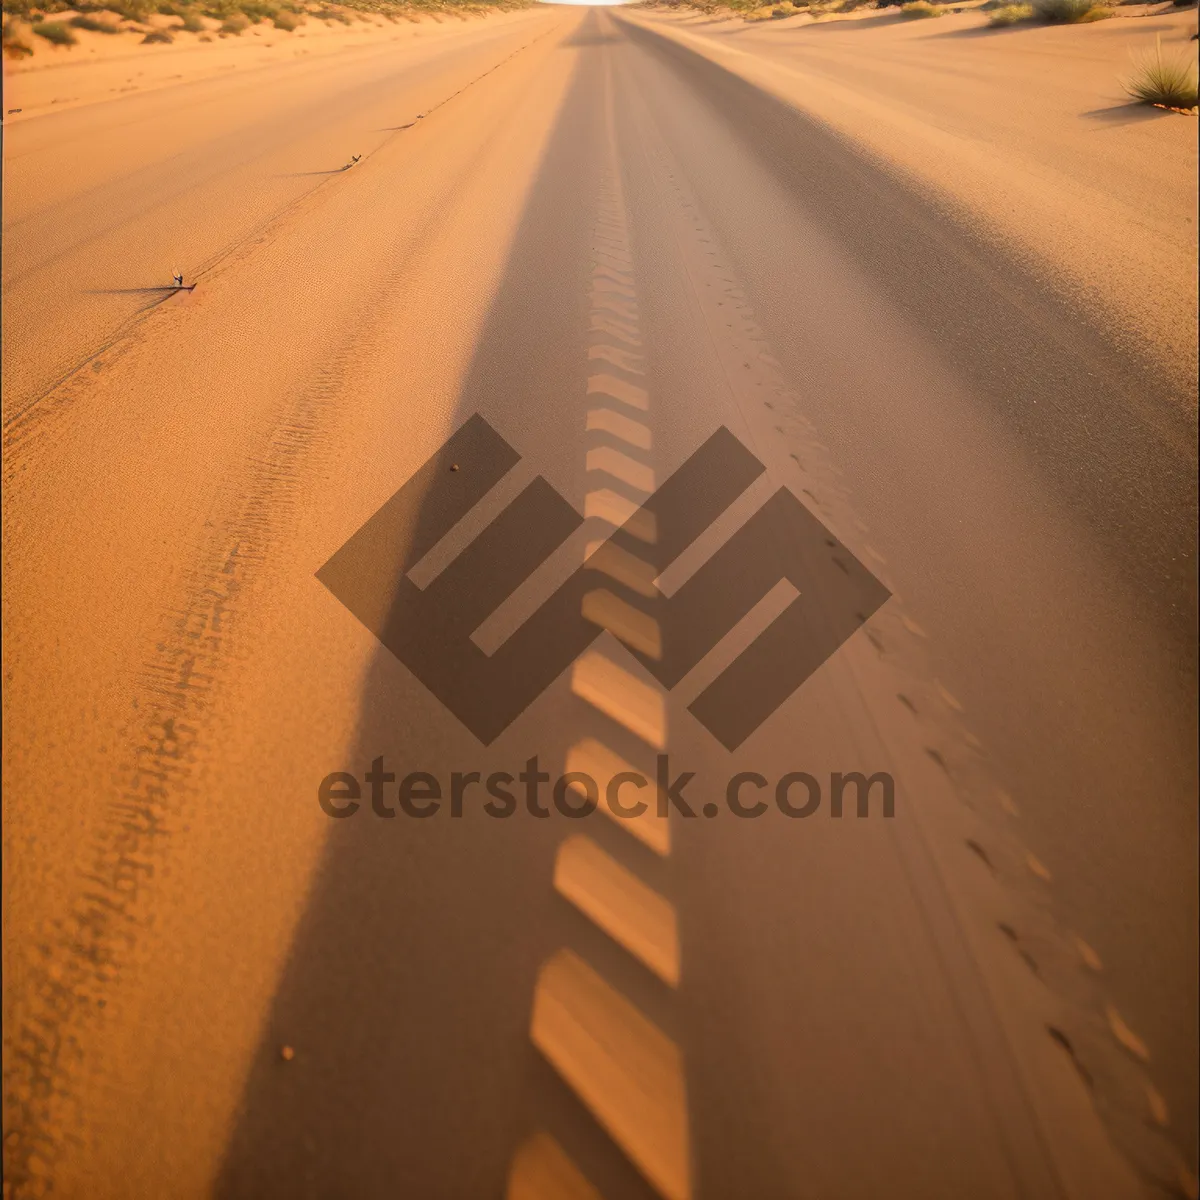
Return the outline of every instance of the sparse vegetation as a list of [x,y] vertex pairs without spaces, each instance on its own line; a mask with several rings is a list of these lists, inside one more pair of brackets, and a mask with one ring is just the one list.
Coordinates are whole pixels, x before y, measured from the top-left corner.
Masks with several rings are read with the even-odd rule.
[[[269,20],[275,30],[292,33],[310,19],[350,26],[358,21],[374,24],[380,19],[419,22],[422,18],[438,20],[441,12],[463,17],[499,10],[508,11],[529,7],[535,0],[3,0],[4,21],[3,52],[5,59],[20,60],[35,54],[36,37],[65,49],[80,43],[77,34],[136,35],[142,44],[167,44],[187,33],[204,42],[241,35],[253,25]],[[808,11],[809,0],[781,0],[775,5],[790,14]],[[155,27],[150,18],[171,17],[178,20],[167,28]],[[761,0],[733,0],[749,9],[760,8]],[[763,8],[764,16],[771,15],[771,8]]]
[[6,20],[3,24],[2,32],[3,52],[5,58],[16,60],[32,55],[33,50],[23,39],[21,30],[15,22]]
[[989,25],[996,27],[1007,27],[1022,22],[1031,20],[1033,16],[1033,9],[1031,4],[1011,3],[997,5],[989,10]]
[[1196,65],[1186,57],[1163,59],[1161,37],[1157,37],[1155,52],[1136,63],[1134,73],[1123,85],[1130,96],[1138,101],[1162,108],[1185,111],[1195,109],[1198,103],[1198,79]]
[[[498,10],[509,11],[531,6],[533,0],[316,0],[162,0],[2,0],[6,20],[5,53],[11,57],[24,57],[33,51],[20,37],[28,38],[31,26],[59,25],[69,34],[78,29],[89,33],[136,32],[147,33],[147,19],[154,15],[176,17],[181,23],[171,27],[174,33],[184,31],[207,37],[203,16],[220,23],[226,37],[244,31],[249,25],[268,20],[279,30],[291,31],[310,18],[349,25],[358,20],[370,22],[380,17],[396,20],[419,21],[423,16],[437,18],[437,13],[478,14]],[[66,46],[72,43],[53,31],[47,39]],[[139,30],[122,29],[121,21],[141,25]],[[21,23],[20,31],[6,18],[17,18]],[[750,0],[741,0],[747,8],[758,6]],[[54,14],[64,14],[62,20],[54,20]]]
[[115,22],[102,20],[84,14],[80,14],[72,18],[69,23],[72,27],[91,32],[96,32],[108,34],[115,34],[121,31],[119,27]]
[[33,33],[56,45],[67,46],[76,44],[77,40],[76,36],[69,26],[62,22],[55,22],[39,21],[32,26]]
[[110,0],[106,7],[124,19],[131,22],[139,22],[144,20],[154,11],[152,5],[146,0]]
[[940,17],[943,12],[942,6],[934,5],[925,0],[911,0],[911,2],[902,4],[900,8],[900,15],[905,18],[914,19],[922,19]]
[[238,9],[252,23],[257,23],[266,19],[273,18],[279,11],[277,4],[265,3],[260,0],[245,0],[237,5]]
[[1032,0],[1033,15],[1036,19],[1049,23],[1082,23],[1103,19],[1111,15],[1108,9],[1096,5],[1093,0]]

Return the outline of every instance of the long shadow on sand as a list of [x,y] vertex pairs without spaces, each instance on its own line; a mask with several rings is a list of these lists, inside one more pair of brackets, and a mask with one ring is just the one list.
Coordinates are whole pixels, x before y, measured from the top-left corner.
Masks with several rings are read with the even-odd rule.
[[[581,944],[577,925],[586,925],[551,889],[555,848],[565,834],[561,818],[489,820],[474,802],[461,819],[379,819],[368,804],[351,819],[331,822],[327,844],[246,1084],[241,1117],[230,1140],[215,1194],[221,1200],[500,1196],[513,1151],[537,1122],[571,1145],[564,1121],[598,1141],[594,1124],[528,1041],[532,991],[539,964],[564,943]],[[517,446],[579,444],[583,428],[588,252],[604,154],[601,54],[586,54],[567,95],[459,401],[456,429],[477,412]],[[517,771],[536,753],[550,772],[560,768],[568,732],[550,695],[545,695],[485,750],[382,646],[364,679],[356,745],[348,762],[329,767],[363,774],[379,755],[398,777],[420,769],[446,782],[451,771]],[[589,1174],[612,1195],[651,1200],[632,1168],[610,1146],[606,1164],[588,1164]],[[428,541],[438,514],[426,505],[414,523],[411,545]],[[602,44],[592,16],[578,44]],[[293,802],[316,804],[316,779],[311,793]],[[290,1062],[280,1057],[285,1043],[296,1051]]]

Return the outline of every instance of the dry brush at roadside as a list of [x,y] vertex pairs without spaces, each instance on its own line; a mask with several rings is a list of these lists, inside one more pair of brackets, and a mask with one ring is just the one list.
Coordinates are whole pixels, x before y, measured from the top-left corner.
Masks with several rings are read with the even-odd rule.
[[[33,39],[39,38],[58,47],[71,48],[79,43],[78,31],[101,34],[140,34],[142,44],[171,43],[176,34],[193,34],[203,38],[239,36],[254,25],[265,22],[285,33],[293,32],[310,19],[349,25],[379,17],[389,20],[419,20],[421,16],[444,12],[468,15],[530,7],[535,0],[372,0],[340,0],[336,3],[312,3],[307,0],[4,0],[3,49],[5,57],[15,61],[33,54]],[[163,24],[162,18],[177,18],[178,24]]]
[[1196,109],[1200,96],[1198,92],[1198,73],[1196,64],[1187,57],[1179,56],[1164,59],[1160,35],[1156,40],[1156,51],[1136,61],[1133,74],[1123,82],[1126,91],[1135,100],[1161,108],[1177,111],[1190,111]]
[[[1113,8],[1092,0],[989,0],[982,4],[943,2],[936,0],[780,0],[772,4],[764,4],[759,0],[643,0],[630,6],[650,9],[699,11],[711,16],[737,17],[752,22],[784,19],[795,16],[808,16],[814,20],[845,15],[867,9],[898,9],[900,18],[915,19],[938,17],[948,13],[979,12],[987,14],[989,27],[1008,27],[1022,23],[1041,24],[1081,24],[1102,20],[1114,15]],[[1196,0],[1173,0],[1175,8],[1193,6]],[[1116,5],[1143,4],[1144,0],[1111,0]]]

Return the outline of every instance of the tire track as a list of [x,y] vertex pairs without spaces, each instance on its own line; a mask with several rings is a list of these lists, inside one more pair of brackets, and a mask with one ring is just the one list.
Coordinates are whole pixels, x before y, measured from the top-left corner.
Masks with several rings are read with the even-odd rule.
[[[228,244],[188,271],[188,277],[194,284],[209,281],[227,267],[237,264],[256,247],[274,238],[287,221],[313,216],[313,209],[351,167],[360,168],[408,131],[478,84],[553,32],[553,26],[527,41],[466,83],[389,132],[376,147],[339,171],[327,176],[288,203],[270,213],[238,239]],[[170,301],[178,298],[177,294],[164,290],[164,295],[146,305],[120,323],[110,336],[41,391],[4,415],[2,430],[6,451],[19,443],[36,411],[48,400],[56,401],[48,407],[57,412],[70,398],[60,390],[78,377],[83,370],[109,351],[119,352],[122,345]],[[5,284],[18,282],[15,278]]]
[[[391,336],[388,313],[374,288],[360,290],[342,327],[349,330],[257,442],[217,485],[204,535],[185,570],[164,582],[161,619],[150,639],[149,652],[123,690],[132,697],[112,782],[76,871],[72,899],[65,913],[47,917],[22,985],[24,1015],[6,1033],[4,1093],[4,1198],[51,1196],[61,1164],[81,1148],[93,1089],[104,1086],[104,1067],[97,1052],[116,998],[141,970],[161,882],[186,843],[191,816],[205,800],[204,765],[213,751],[217,716],[227,683],[253,653],[253,641],[242,634],[260,594],[270,592],[275,551],[294,527],[314,476],[323,472],[324,445],[340,420],[356,374],[380,358]],[[388,294],[400,294],[416,259],[427,253],[446,221],[454,219],[465,180],[483,167],[490,153],[486,133],[480,133],[480,147],[440,183],[421,223],[405,229],[377,283]],[[243,261],[269,234],[219,264],[222,272]],[[144,350],[156,331],[152,325],[139,329],[130,343]],[[509,118],[498,104],[486,122],[494,130]],[[35,453],[37,437],[21,443],[24,456]],[[20,456],[5,454],[10,471]]]
[[[637,99],[640,133],[664,193],[678,209],[679,253],[687,263],[693,290],[720,353],[728,385],[759,457],[768,462],[766,443],[774,437],[786,448],[788,481],[837,536],[887,586],[893,597],[865,629],[876,659],[869,679],[863,677],[864,694],[887,694],[894,709],[880,717],[881,728],[897,731],[941,778],[957,811],[941,813],[956,831],[958,861],[949,865],[955,875],[983,874],[987,884],[970,890],[982,923],[1019,972],[1032,976],[1041,1004],[1020,1017],[1034,1035],[1059,1048],[1074,1066],[1115,1146],[1154,1194],[1193,1200],[1200,1193],[1196,1179],[1170,1137],[1168,1108],[1150,1073],[1148,1048],[1107,997],[1099,955],[1055,916],[1051,870],[1022,843],[1017,802],[996,783],[982,742],[973,734],[959,700],[934,676],[927,649],[927,634],[906,610],[883,555],[870,543],[870,530],[858,517],[841,475],[804,411],[804,400],[783,374],[716,233],[643,100]],[[638,94],[632,77],[623,78],[625,94]]]
[[[592,246],[585,431],[585,518],[595,532],[584,553],[599,583],[583,599],[584,616],[630,648],[655,658],[661,653],[661,633],[652,600],[657,569],[651,560],[607,541],[618,527],[649,548],[657,541],[652,515],[640,507],[656,488],[649,417],[653,399],[646,387],[632,251],[618,168],[614,158],[602,180]],[[535,984],[530,1034],[533,1043],[620,1150],[664,1200],[688,1200],[693,1194],[689,1118],[683,1055],[678,1045],[632,1002],[571,948],[563,947],[542,966]],[[648,806],[637,819],[621,819],[610,806],[623,784],[655,778],[655,755],[668,747],[666,700],[661,687],[612,658],[601,644],[573,664],[570,689],[591,711],[581,736],[567,751],[564,774],[583,798],[582,775],[600,788],[590,799],[624,831],[664,860],[672,853],[668,820]],[[673,993],[681,974],[678,922],[673,901],[644,882],[635,870],[585,835],[571,835],[558,848],[552,882],[557,892]],[[550,1134],[539,1129],[515,1152],[508,1184],[508,1200],[591,1200],[601,1195]],[[615,155],[611,64],[605,61],[608,142]]]

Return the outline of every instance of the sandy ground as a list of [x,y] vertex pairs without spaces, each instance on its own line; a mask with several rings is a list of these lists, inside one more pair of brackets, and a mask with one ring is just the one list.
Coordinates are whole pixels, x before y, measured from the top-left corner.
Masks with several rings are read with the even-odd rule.
[[[469,80],[495,52],[511,53],[530,38],[527,13],[465,25],[459,22],[356,41],[327,56],[280,59],[266,50],[267,61],[170,83],[171,101],[158,91],[132,93],[114,110],[112,101],[78,105],[50,126],[38,120],[12,126],[8,141],[5,204],[9,240],[4,267],[6,305],[25,310],[32,320],[15,322],[3,346],[3,366],[11,380],[5,397],[35,398],[95,350],[99,330],[104,341],[162,296],[152,290],[179,269],[190,279],[259,236],[264,223],[319,189],[357,155],[369,156]],[[198,60],[227,53],[221,42],[192,52]],[[64,279],[72,281],[65,296],[59,286]],[[73,149],[61,154],[64,136]]]
[[[1172,343],[1114,338],[1108,294],[1065,290],[1038,243],[995,237],[991,208],[951,215],[914,169],[929,141],[849,134],[773,96],[789,58],[768,47],[722,67],[733,34],[697,51],[647,29],[664,20],[561,7],[269,61],[20,120],[4,131],[5,1182],[14,1197],[500,1196],[527,1136],[546,1130],[606,1197],[1126,1197],[1176,1194],[1195,1162],[1196,1056],[1194,433]],[[610,632],[594,644],[620,688],[570,669],[484,747],[315,578],[322,565],[477,412],[522,460],[449,539],[458,549],[539,474],[586,519],[499,611],[502,637],[576,568],[591,543],[724,425],[767,470],[675,564],[650,562],[670,594],[780,486],[800,498],[894,596],[733,754],[699,726],[687,704],[779,612],[774,591],[669,694]],[[659,745],[720,817],[674,820],[664,856],[613,822],[531,818],[329,819],[316,803],[319,780],[334,770],[516,771],[534,754],[554,774],[595,741],[652,775]],[[720,809],[730,775],[857,770],[895,775],[896,818],[736,820]],[[1128,239],[1163,236],[1127,217],[1143,161],[1129,132],[1175,140],[1177,124],[1096,125]],[[632,872],[677,921],[678,986],[648,967]],[[1018,119],[975,64],[977,118],[1004,156],[1017,153]],[[563,880],[565,838],[583,833],[623,870]],[[438,576],[408,543],[374,556],[382,580]],[[1045,212],[1072,171],[1082,197],[1102,187],[1083,153],[1058,163]],[[626,1059],[617,994],[657,1027]],[[602,982],[538,973],[569,947]],[[413,537],[439,522],[440,461]],[[857,30],[928,56],[912,31]],[[1183,154],[1160,169],[1172,196],[1185,193]],[[1038,113],[1025,153],[1053,163]],[[450,597],[482,612],[484,585]],[[197,290],[163,291],[176,265]],[[740,77],[752,57],[768,90]],[[597,1023],[616,1035],[598,1060]]]
[[1190,391],[1196,387],[1197,140],[1194,120],[1132,104],[1120,86],[1137,58],[1153,52],[1158,37],[1166,54],[1196,60],[1196,13],[1159,8],[1084,26],[988,28],[984,14],[971,11],[927,21],[906,21],[893,12],[850,20],[797,18],[752,24],[680,13],[655,13],[651,19],[688,36],[700,36],[734,70],[743,70],[925,188],[939,204],[1007,245],[1089,307],[1106,309],[1115,334],[1169,364]]
[[[144,35],[125,24],[117,35],[73,29],[78,45],[61,47],[35,35],[19,20],[13,23],[20,39],[34,50],[33,56],[4,62],[6,124],[28,119],[50,108],[69,108],[135,92],[198,81],[216,75],[379,44],[460,36],[481,19],[441,15],[392,21],[366,13],[347,24],[310,18],[296,30],[287,33],[264,20],[237,35],[221,35],[219,21],[204,17],[205,34],[181,31],[178,20],[152,13],[143,26],[170,30],[174,43],[142,45]],[[489,24],[503,23],[513,17],[493,13],[486,19]],[[72,12],[54,14],[55,21],[69,21]]]

